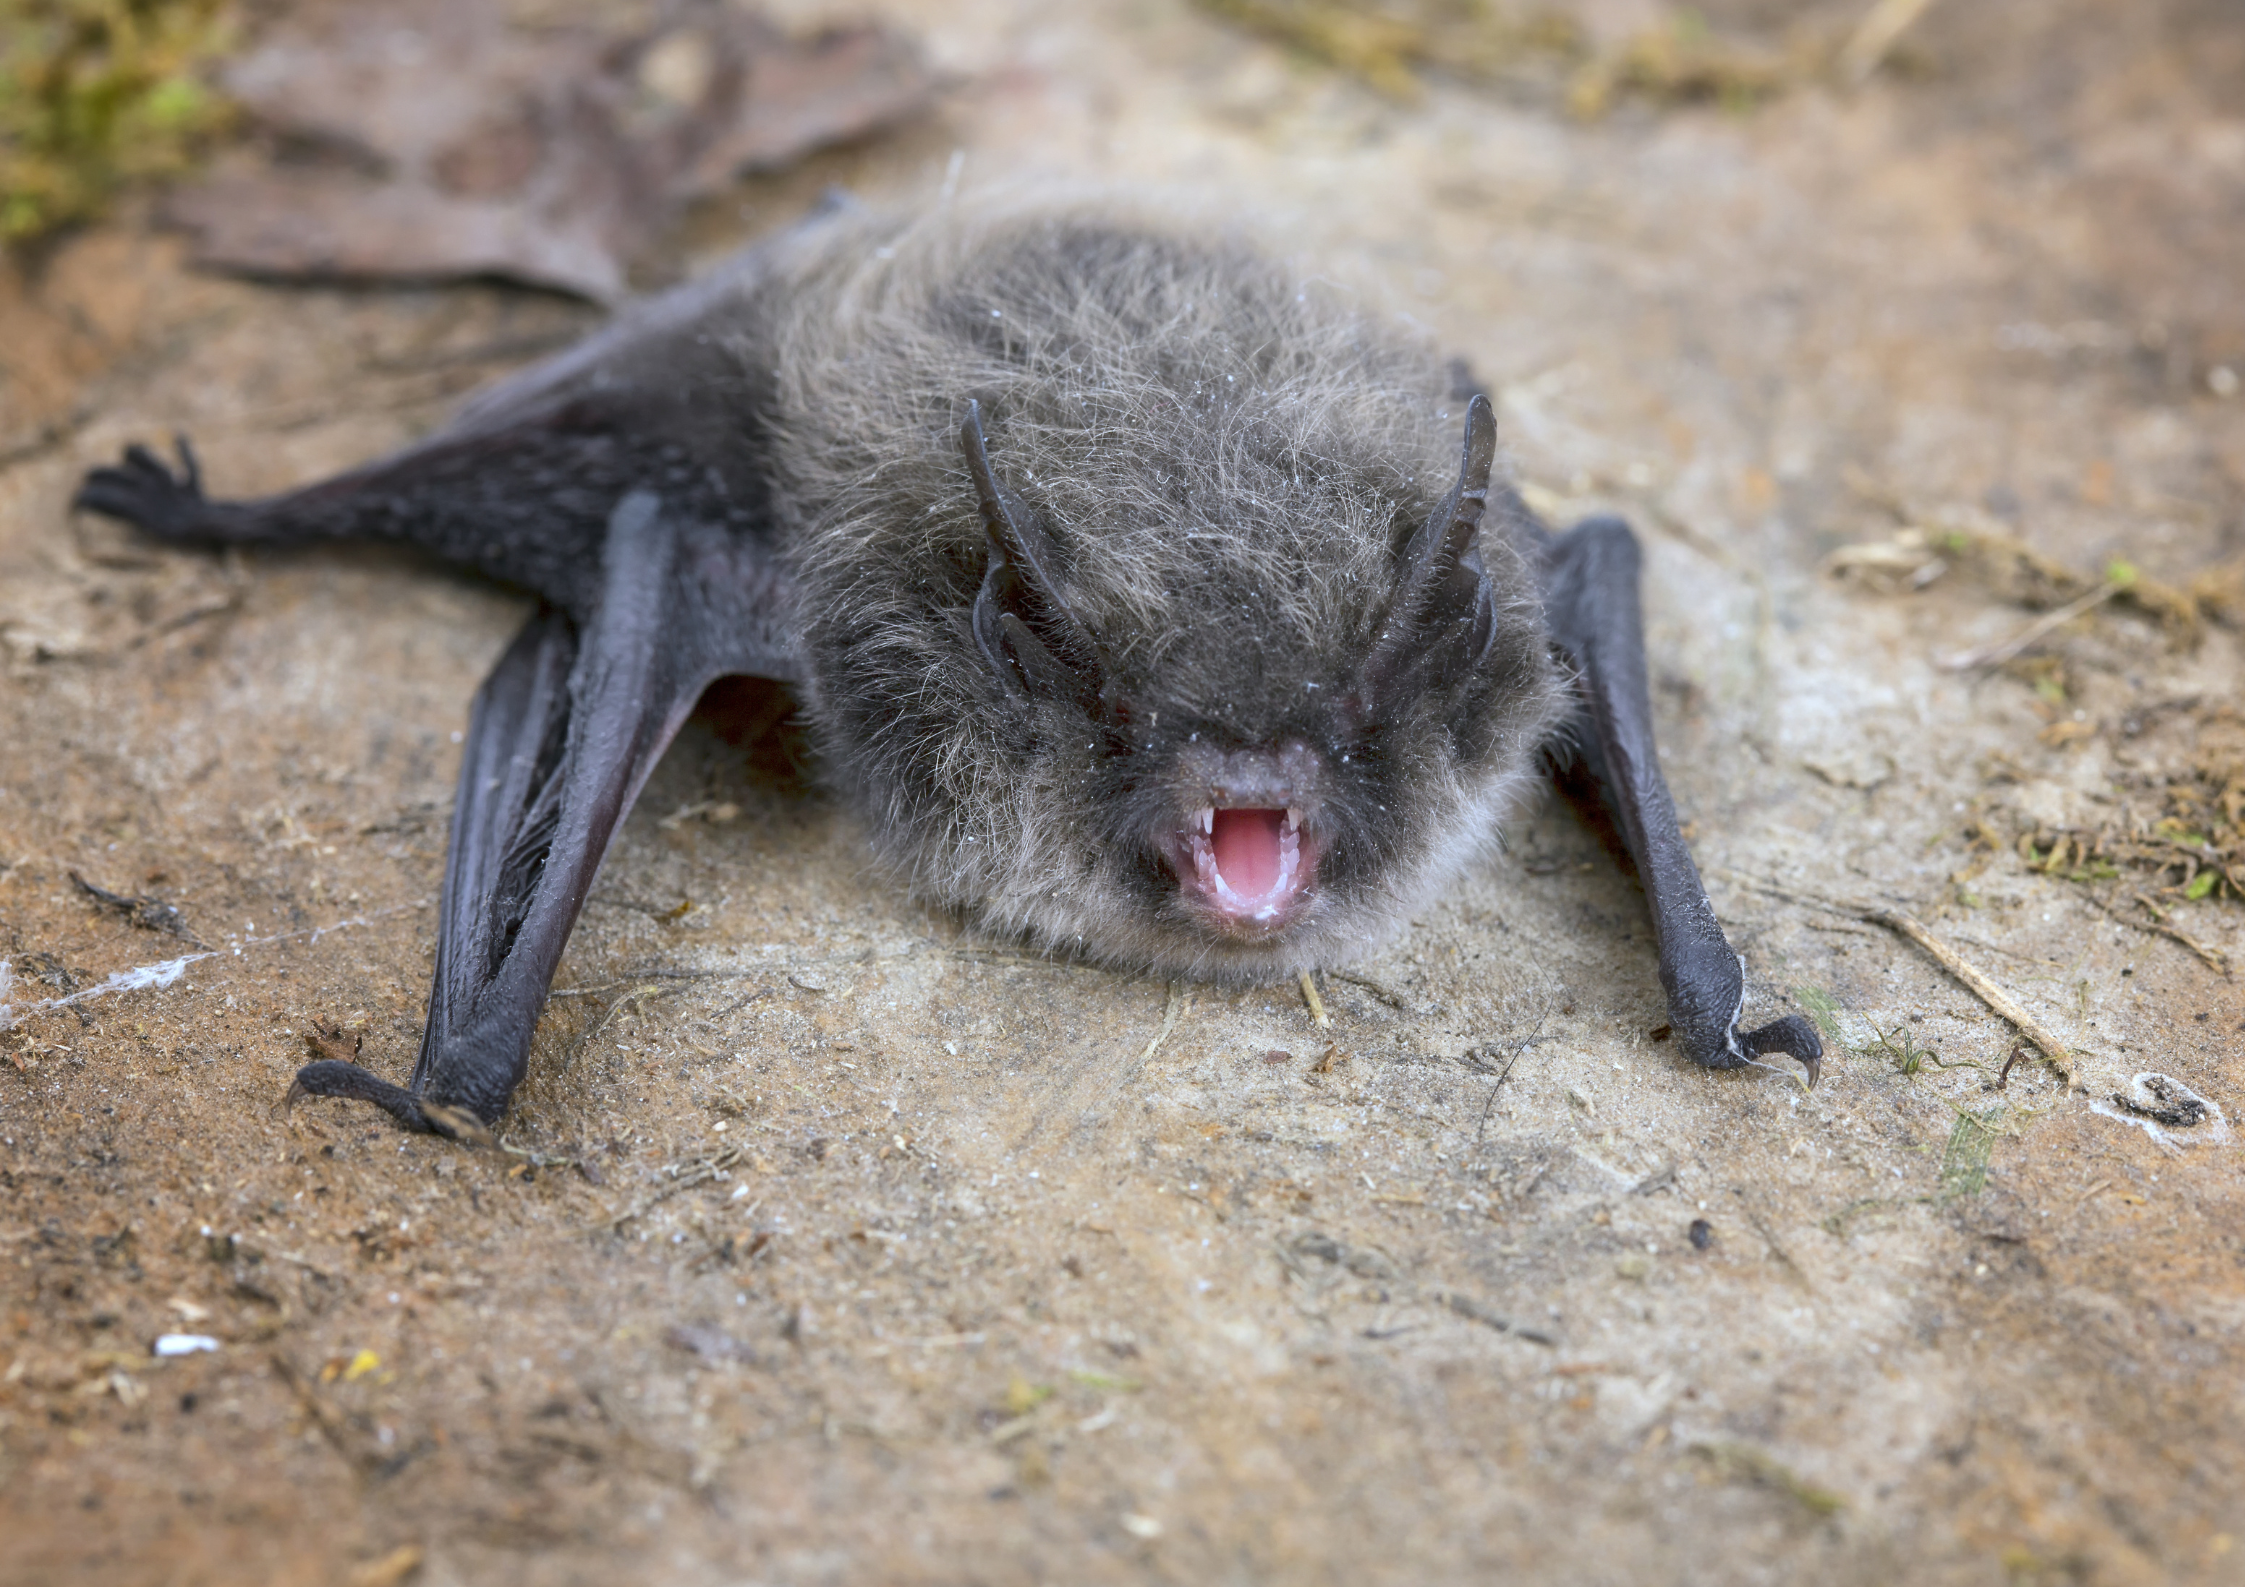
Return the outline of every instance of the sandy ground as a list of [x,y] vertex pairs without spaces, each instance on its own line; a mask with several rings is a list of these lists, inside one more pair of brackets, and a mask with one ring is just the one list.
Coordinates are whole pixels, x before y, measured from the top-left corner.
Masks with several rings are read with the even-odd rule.
[[[1773,1072],[1689,1073],[1668,1046],[1640,899],[1563,809],[1524,813],[1509,850],[1372,961],[1326,978],[1327,1032],[1292,988],[1232,993],[1023,959],[897,897],[741,695],[688,728],[625,829],[569,953],[501,1154],[398,1134],[366,1109],[276,1106],[317,1021],[362,1034],[366,1061],[402,1076],[420,1025],[458,729],[522,604],[396,556],[163,556],[65,512],[75,475],[129,439],[192,431],[219,488],[244,495],[326,472],[407,439],[474,383],[589,322],[581,308],[500,290],[293,291],[199,277],[129,215],[0,287],[0,931],[19,1017],[0,1058],[0,1582],[1366,1582],[2245,1582],[2245,1234],[2237,1142],[2204,1125],[2167,1141],[2091,1105],[2156,1069],[2234,1114],[2245,1097],[2245,996],[2187,948],[2097,908],[2117,887],[2032,873],[2009,844],[2022,827],[2086,822],[2234,739],[2240,635],[2183,636],[2119,601],[2053,635],[2037,667],[1943,672],[1932,659],[2027,623],[2014,593],[1961,567],[1913,594],[1829,577],[1826,554],[1948,513],[2092,573],[2116,554],[2176,585],[2245,551],[2245,405],[2215,371],[2245,361],[2245,19],[2217,0],[1938,7],[1913,37],[1921,69],[1852,94],[1810,84],[1752,112],[1633,106],[1586,126],[1527,96],[1440,85],[1402,106],[1168,1],[890,3],[960,81],[934,125],[757,188],[694,229],[694,249],[785,221],[828,179],[883,195],[1034,172],[1241,195],[1293,245],[1441,331],[1495,383],[1520,476],[1559,512],[1618,506],[1646,537],[1657,701],[1669,773],[1764,1018],[1814,988],[1845,1035],[1813,1095]],[[1814,898],[1911,908],[2073,1047],[2079,1090],[2030,1059],[1993,1090],[2014,1033],[1919,950]],[[177,904],[188,939],[136,928],[78,895],[69,875]],[[2207,899],[2170,922],[2211,949],[2245,953],[2239,906]],[[148,985],[24,1011],[164,960]],[[217,1352],[158,1363],[154,1336],[210,1334]]]

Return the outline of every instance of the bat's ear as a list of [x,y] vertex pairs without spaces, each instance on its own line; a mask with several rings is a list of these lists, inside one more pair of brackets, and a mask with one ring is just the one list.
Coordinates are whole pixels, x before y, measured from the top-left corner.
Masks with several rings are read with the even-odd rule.
[[1011,694],[1072,700],[1096,711],[1102,702],[1106,676],[1097,645],[1083,623],[1068,606],[1055,575],[1057,553],[1034,511],[999,481],[990,462],[978,403],[969,401],[961,428],[962,447],[978,498],[990,545],[989,567],[972,611],[972,629],[985,657]]
[[1468,404],[1459,480],[1401,549],[1395,592],[1361,672],[1363,696],[1376,713],[1411,687],[1444,689],[1468,676],[1487,656],[1496,631],[1495,594],[1479,552],[1478,535],[1486,509],[1496,446],[1495,414],[1486,396],[1476,393]]

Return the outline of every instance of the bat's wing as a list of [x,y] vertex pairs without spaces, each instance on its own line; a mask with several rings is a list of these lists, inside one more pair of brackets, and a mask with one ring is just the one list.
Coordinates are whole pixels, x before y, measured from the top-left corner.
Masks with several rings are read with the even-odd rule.
[[401,1088],[348,1063],[315,1062],[297,1077],[300,1091],[372,1100],[415,1129],[495,1122],[520,1080],[550,979],[611,838],[659,756],[707,683],[731,673],[802,682],[791,634],[792,596],[772,545],[760,383],[723,332],[752,314],[781,254],[844,212],[833,204],[788,233],[748,248],[705,277],[628,309],[584,342],[491,388],[423,442],[363,467],[282,495],[241,501],[206,498],[193,454],[182,439],[176,470],[141,446],[87,475],[75,502],[174,543],[288,545],[358,537],[409,543],[537,594],[545,603],[487,679],[476,701],[454,813],[428,1025],[410,1084]]
[[1515,497],[1504,504],[1512,527],[1538,569],[1550,635],[1575,668],[1577,710],[1552,752],[1559,770],[1604,807],[1645,888],[1658,947],[1659,971],[1675,1035],[1689,1057],[1710,1068],[1735,1068],[1765,1053],[1784,1052],[1803,1064],[1812,1085],[1819,1074],[1823,1047],[1812,1024],[1792,1014],[1748,1032],[1738,1031],[1745,997],[1742,962],[1726,940],[1680,830],[1657,756],[1652,726],[1639,589],[1640,550],[1628,525],[1611,517],[1587,519],[1562,536],[1552,536]]
[[411,1128],[455,1133],[457,1111],[494,1124],[524,1074],[531,1040],[555,968],[612,837],[654,765],[707,684],[722,675],[745,674],[788,680],[798,677],[785,576],[760,544],[672,511],[651,491],[627,494],[608,519],[597,600],[583,622],[550,606],[531,619],[487,678],[475,702],[453,817],[428,1023],[409,1086],[400,1087],[350,1063],[322,1060],[300,1070],[294,1091],[372,1101]]
[[782,259],[850,212],[839,200],[782,233],[746,247],[705,275],[627,308],[577,345],[494,384],[419,443],[346,472],[279,495],[250,499],[207,498],[192,450],[180,440],[176,469],[137,444],[115,464],[89,470],[74,505],[122,520],[174,544],[298,545],[344,538],[408,543],[533,593],[584,622],[603,595],[601,554],[610,510],[633,488],[659,488],[668,509],[754,538],[769,529],[768,459],[759,370],[744,366],[736,332],[755,317]]

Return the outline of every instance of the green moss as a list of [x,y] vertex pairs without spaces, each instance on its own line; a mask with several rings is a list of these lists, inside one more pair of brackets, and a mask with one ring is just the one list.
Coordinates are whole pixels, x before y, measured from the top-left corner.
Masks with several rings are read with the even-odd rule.
[[1977,1195],[1985,1188],[1990,1159],[2004,1109],[2000,1103],[1980,1115],[1957,1108],[1954,1126],[1945,1148],[1940,1174],[1941,1202]]
[[1517,70],[1528,60],[1568,63],[1582,58],[1587,48],[1580,27],[1565,10],[1531,0],[1203,0],[1195,0],[1203,10],[1355,75],[1383,94],[1403,102],[1415,101],[1421,93],[1420,72],[1431,67],[1469,81],[1490,81]]
[[1840,1019],[1841,1006],[1836,998],[1823,989],[1814,985],[1801,985],[1791,989],[1795,1000],[1807,1013],[1827,1041],[1844,1045],[1843,1031]]
[[1847,1501],[1837,1493],[1805,1481],[1769,1452],[1748,1444],[1721,1440],[1691,1444],[1688,1449],[1711,1462],[1718,1472],[1732,1480],[1757,1485],[1786,1494],[1816,1518],[1833,1517],[1847,1508]]
[[187,168],[230,117],[230,107],[199,75],[227,48],[232,32],[228,0],[0,0],[0,241],[21,242],[94,215],[126,183],[176,174]]

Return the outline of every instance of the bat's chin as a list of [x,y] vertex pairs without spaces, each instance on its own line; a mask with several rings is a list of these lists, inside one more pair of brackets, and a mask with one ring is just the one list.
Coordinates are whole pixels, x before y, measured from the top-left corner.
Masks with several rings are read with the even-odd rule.
[[1204,928],[1220,938],[1237,943],[1263,942],[1286,932],[1309,908],[1320,851],[1317,841],[1304,828],[1299,808],[1202,807],[1194,813],[1185,830],[1169,835],[1167,857],[1184,903]]

